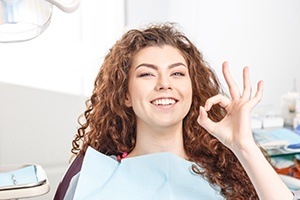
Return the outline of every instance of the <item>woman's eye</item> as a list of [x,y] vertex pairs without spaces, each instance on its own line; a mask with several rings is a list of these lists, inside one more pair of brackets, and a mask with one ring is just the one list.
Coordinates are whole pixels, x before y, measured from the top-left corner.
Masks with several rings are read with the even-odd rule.
[[140,73],[138,77],[144,77],[153,76],[153,74],[149,73],[141,73],[141,75]]
[[171,75],[176,76],[185,76],[185,74],[181,72],[175,72]]

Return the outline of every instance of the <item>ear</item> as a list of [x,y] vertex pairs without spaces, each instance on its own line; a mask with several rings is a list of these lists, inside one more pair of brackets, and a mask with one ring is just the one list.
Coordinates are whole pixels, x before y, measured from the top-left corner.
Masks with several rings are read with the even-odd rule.
[[129,94],[127,92],[125,100],[125,105],[128,107],[132,107],[131,99]]

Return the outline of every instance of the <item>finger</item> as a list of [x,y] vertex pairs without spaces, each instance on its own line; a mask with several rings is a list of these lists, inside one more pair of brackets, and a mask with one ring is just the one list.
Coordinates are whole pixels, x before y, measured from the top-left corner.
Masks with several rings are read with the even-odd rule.
[[263,81],[259,81],[257,85],[257,90],[253,98],[250,99],[249,104],[249,105],[251,109],[253,108],[261,101],[263,92],[263,85],[264,85]]
[[240,95],[237,84],[236,84],[231,75],[229,70],[228,63],[227,61],[223,63],[222,67],[222,71],[226,82],[229,88],[229,90],[231,97],[233,100],[236,99],[240,98]]
[[197,121],[200,125],[201,126],[210,133],[213,133],[214,128],[216,123],[209,119],[208,116],[208,115],[204,107],[200,106],[199,112],[199,116],[197,120]]
[[221,107],[226,108],[230,103],[230,99],[229,99],[226,97],[220,94],[218,94],[208,99],[207,100],[205,104],[205,109],[206,111],[210,110],[213,105],[219,104]]
[[251,97],[252,90],[251,85],[250,77],[249,72],[249,68],[247,67],[246,66],[243,70],[243,85],[244,89],[243,87],[244,91],[243,89],[242,99],[243,98],[247,100],[249,100]]

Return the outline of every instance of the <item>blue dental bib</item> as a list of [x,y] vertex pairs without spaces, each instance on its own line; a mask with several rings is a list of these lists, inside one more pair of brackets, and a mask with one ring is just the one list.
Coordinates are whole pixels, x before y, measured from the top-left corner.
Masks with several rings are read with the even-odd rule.
[[194,173],[191,168],[193,163],[170,153],[157,153],[123,159],[119,162],[89,147],[86,152],[74,196],[74,200],[81,200],[85,199],[92,200],[97,200],[101,199],[108,200],[119,200],[123,199],[136,200],[182,200],[186,199],[190,200],[203,199],[207,200],[212,199],[224,199],[219,193],[219,189],[217,186],[213,187],[201,176]]

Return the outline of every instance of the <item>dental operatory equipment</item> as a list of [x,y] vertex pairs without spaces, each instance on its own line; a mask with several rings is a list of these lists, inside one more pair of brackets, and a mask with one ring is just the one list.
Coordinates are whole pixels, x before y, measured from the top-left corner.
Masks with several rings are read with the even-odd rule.
[[0,42],[4,43],[13,42],[17,42],[26,41],[34,38],[40,35],[49,25],[51,20],[52,12],[53,5],[54,5],[64,12],[70,13],[76,10],[79,6],[80,0],[69,0],[67,3],[66,0],[0,0]]
[[37,165],[28,164],[24,165],[0,166],[0,200],[9,199],[20,199],[34,197],[41,196],[49,192],[50,188],[49,182],[45,172],[41,165]]

